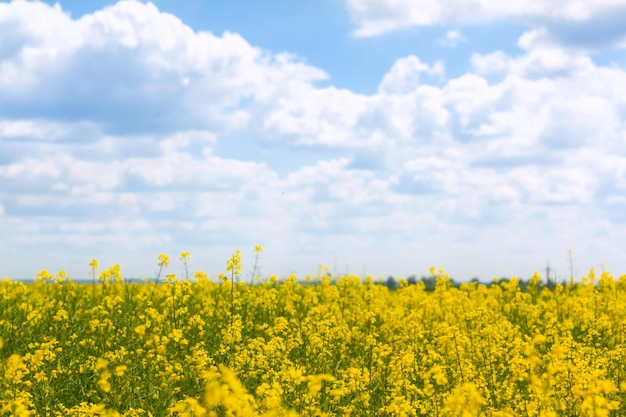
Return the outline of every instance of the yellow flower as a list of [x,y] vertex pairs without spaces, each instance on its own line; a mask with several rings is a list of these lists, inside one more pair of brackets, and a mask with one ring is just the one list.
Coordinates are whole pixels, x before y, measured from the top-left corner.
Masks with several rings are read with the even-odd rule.
[[241,271],[242,266],[241,263],[241,254],[240,250],[236,250],[232,257],[227,261],[227,271],[231,271],[234,275],[239,275]]
[[100,377],[98,381],[98,385],[103,392],[108,393],[111,391],[111,386],[109,381],[110,373],[111,372],[109,372],[105,370],[100,376]]
[[53,318],[53,320],[58,321],[63,321],[68,319],[68,313],[67,311],[63,309],[59,309]]
[[36,278],[43,282],[49,281],[53,279],[53,277],[47,270],[43,269],[37,274]]
[[127,367],[128,366],[122,365],[115,367],[115,375],[119,377],[123,376],[125,373],[127,369]]
[[106,269],[99,274],[99,280],[103,281],[104,282],[109,282],[112,276],[112,274],[111,270],[107,269]]
[[109,361],[103,358],[98,358],[95,365],[95,370],[98,371],[105,369],[108,365]]
[[119,264],[115,264],[110,268],[111,274],[111,278],[112,278],[114,282],[121,282],[123,279],[121,273],[121,267]]
[[534,273],[530,279],[528,285],[531,286],[537,286],[541,281],[541,277],[539,273],[538,272],[534,272]]
[[65,270],[61,270],[57,273],[56,277],[56,281],[60,283],[64,282],[67,278],[67,273]]
[[167,267],[169,263],[169,256],[165,254],[160,254],[158,257],[158,264],[156,264],[160,267]]
[[430,398],[435,392],[434,386],[429,382],[428,381],[424,383],[423,393]]
[[207,274],[202,271],[198,271],[194,273],[194,280],[198,282],[204,282],[208,280],[208,274]]
[[96,270],[100,267],[99,266],[97,259],[96,260],[95,258],[90,261],[89,266],[92,270]]
[[144,325],[140,325],[136,327],[135,326],[134,331],[142,337],[145,336],[146,330],[146,326]]
[[191,398],[187,398],[177,402],[174,406],[169,409],[171,415],[190,417],[197,416],[208,416],[207,410],[200,403],[197,399]]
[[4,365],[4,380],[13,384],[21,382],[24,377],[29,373],[28,369],[23,359],[20,355],[14,354],[9,357]]
[[173,329],[170,335],[170,336],[177,344],[183,337],[183,333],[181,329]]
[[475,384],[473,383],[466,383],[461,386],[457,387],[448,397],[445,402],[444,415],[449,416],[474,417],[479,415],[481,407],[484,403],[483,399]]

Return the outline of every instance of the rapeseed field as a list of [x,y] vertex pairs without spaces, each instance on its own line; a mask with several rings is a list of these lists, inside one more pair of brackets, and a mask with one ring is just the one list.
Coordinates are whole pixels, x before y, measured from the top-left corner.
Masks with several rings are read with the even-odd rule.
[[486,286],[475,282],[454,287],[444,271],[431,269],[436,278],[435,291],[427,291],[423,284],[410,285],[404,280],[394,292],[369,277],[323,275],[279,280],[274,276],[252,284],[241,279],[241,258],[238,250],[227,263],[226,272],[212,281],[203,273],[188,274],[189,252],[181,254],[186,276],[166,274],[170,257],[159,255],[157,281],[138,283],[124,281],[119,264],[101,271],[96,260],[90,262],[94,283],[74,283],[63,270],[55,275],[42,271],[32,285],[5,279],[0,283],[0,416],[496,416],[626,416],[626,275],[616,278],[606,271],[597,276],[593,270],[580,282],[544,288],[537,273],[522,291],[518,279]]

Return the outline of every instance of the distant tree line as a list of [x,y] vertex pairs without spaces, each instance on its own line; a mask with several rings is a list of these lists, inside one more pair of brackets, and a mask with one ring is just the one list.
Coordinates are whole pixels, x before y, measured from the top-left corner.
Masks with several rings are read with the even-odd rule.
[[[414,274],[405,279],[408,285],[415,285],[421,282],[424,285],[425,291],[430,292],[435,291],[437,280],[437,276],[422,276],[418,279]],[[508,282],[512,279],[508,277],[502,277],[496,280],[486,283],[481,282],[476,276],[469,281],[471,283],[482,284],[488,287]],[[397,290],[400,286],[400,282],[390,275],[382,284],[391,290]],[[548,288],[552,290],[556,288],[557,284],[556,280],[550,279],[545,282],[538,283],[539,288]],[[530,280],[516,278],[518,281],[518,285],[521,291],[526,292]],[[451,278],[449,280],[449,285],[455,288],[459,288],[463,282],[458,282]],[[567,281],[563,280],[560,285],[566,285]]]
[[[477,277],[473,277],[469,282],[465,281],[457,281],[452,278],[448,278],[448,287],[460,288],[463,283],[474,283],[478,285],[484,285],[489,288],[493,285],[498,285],[509,282],[512,279],[508,277],[501,277],[495,280],[488,282],[483,282]],[[419,282],[423,284],[425,291],[430,292],[436,290],[437,276],[427,276],[423,275],[418,279],[416,275],[412,275],[404,279],[408,285],[417,285]],[[400,280],[389,275],[386,280],[379,279],[372,282],[377,285],[383,285],[392,290],[397,290],[400,286]],[[558,284],[565,286],[568,280],[562,280],[559,284],[554,277],[545,281],[540,281],[537,285],[539,289],[546,288],[554,290]],[[520,291],[525,292],[529,285],[530,279],[524,279],[516,277]],[[318,285],[319,281],[315,280],[310,282],[298,281],[302,285]],[[331,274],[327,273],[326,275],[332,282],[333,278]]]

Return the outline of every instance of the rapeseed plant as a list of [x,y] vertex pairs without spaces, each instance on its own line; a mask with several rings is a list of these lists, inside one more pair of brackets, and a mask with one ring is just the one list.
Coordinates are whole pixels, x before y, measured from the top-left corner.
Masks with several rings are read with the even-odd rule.
[[[0,416],[323,416],[474,416],[497,417],[526,416],[626,416],[626,344],[626,274],[616,279],[608,272],[591,270],[582,282],[545,288],[538,273],[533,276],[523,292],[518,279],[486,286],[475,282],[454,287],[445,271],[432,266],[431,273],[437,282],[434,291],[403,281],[395,292],[367,277],[364,281],[353,275],[332,278],[324,266],[302,286],[294,274],[281,282],[275,275],[256,285],[245,285],[237,280],[242,270],[241,251],[236,251],[226,263],[226,272],[213,281],[202,270],[189,274],[190,253],[181,252],[185,278],[166,273],[164,283],[157,283],[171,260],[165,253],[158,256],[156,282],[140,284],[124,281],[119,264],[101,271],[95,258],[89,264],[92,284],[77,283],[63,270],[54,275],[42,269],[33,285],[4,280],[0,283]],[[255,276],[262,247],[258,246],[251,279]]]

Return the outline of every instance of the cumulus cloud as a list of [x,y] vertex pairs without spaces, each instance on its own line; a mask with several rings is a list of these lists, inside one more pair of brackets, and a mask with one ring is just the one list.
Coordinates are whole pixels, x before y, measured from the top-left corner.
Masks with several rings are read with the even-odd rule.
[[444,74],[444,64],[440,60],[431,66],[420,61],[417,56],[412,55],[396,61],[390,70],[383,78],[378,88],[379,93],[386,94],[405,94],[415,89],[420,84],[420,74],[434,75],[443,78]]
[[512,1],[506,2],[494,1],[466,1],[450,0],[442,1],[430,0],[417,2],[409,0],[345,0],[347,10],[358,27],[354,34],[361,37],[374,36],[390,31],[416,26],[455,24],[475,24],[502,21],[511,21],[525,26],[529,25],[539,28],[548,28],[550,37],[565,43],[590,47],[607,46],[623,46],[626,39],[626,32],[621,17],[626,11],[626,2],[622,0],[583,1],[565,0],[538,2]]
[[[612,209],[599,201],[614,201],[621,194],[622,172],[617,163],[600,169],[601,161],[612,156],[625,163],[625,127],[622,121],[626,102],[626,92],[619,86],[626,85],[626,72],[618,68],[598,66],[581,51],[529,46],[528,50],[514,57],[502,52],[472,56],[473,72],[449,80],[440,86],[420,83],[420,73],[435,72],[431,66],[414,57],[401,58],[385,76],[377,93],[371,96],[360,96],[344,92],[353,102],[345,111],[346,118],[336,115],[343,110],[338,107],[333,114],[313,110],[327,102],[332,110],[334,90],[318,89],[313,104],[296,109],[286,106],[279,111],[287,112],[293,124],[315,119],[315,126],[333,126],[336,146],[343,149],[375,147],[373,141],[347,141],[358,136],[359,128],[382,141],[388,176],[386,185],[393,194],[409,196],[412,205],[421,198],[444,199],[435,204],[438,220],[453,223],[459,219],[478,221],[486,227],[510,223],[511,217],[500,216],[494,206],[515,209],[520,221],[531,221],[536,213],[556,205],[574,207],[594,206],[607,217]],[[318,140],[318,144],[330,144],[314,137],[306,140]],[[495,73],[501,76],[495,80],[489,78]]]
[[165,131],[171,126],[216,129],[246,125],[249,115],[241,103],[248,99],[269,100],[281,88],[327,78],[326,74],[288,54],[273,55],[251,45],[238,34],[226,32],[220,37],[207,32],[195,32],[173,15],[162,13],[151,3],[144,4],[136,1],[123,1],[76,20],[72,19],[58,6],[49,6],[39,2],[17,2],[0,5],[0,32],[12,34],[8,42],[0,43],[0,112],[6,116],[25,119],[54,118],[73,122],[88,120],[99,123],[106,132],[137,130]]

